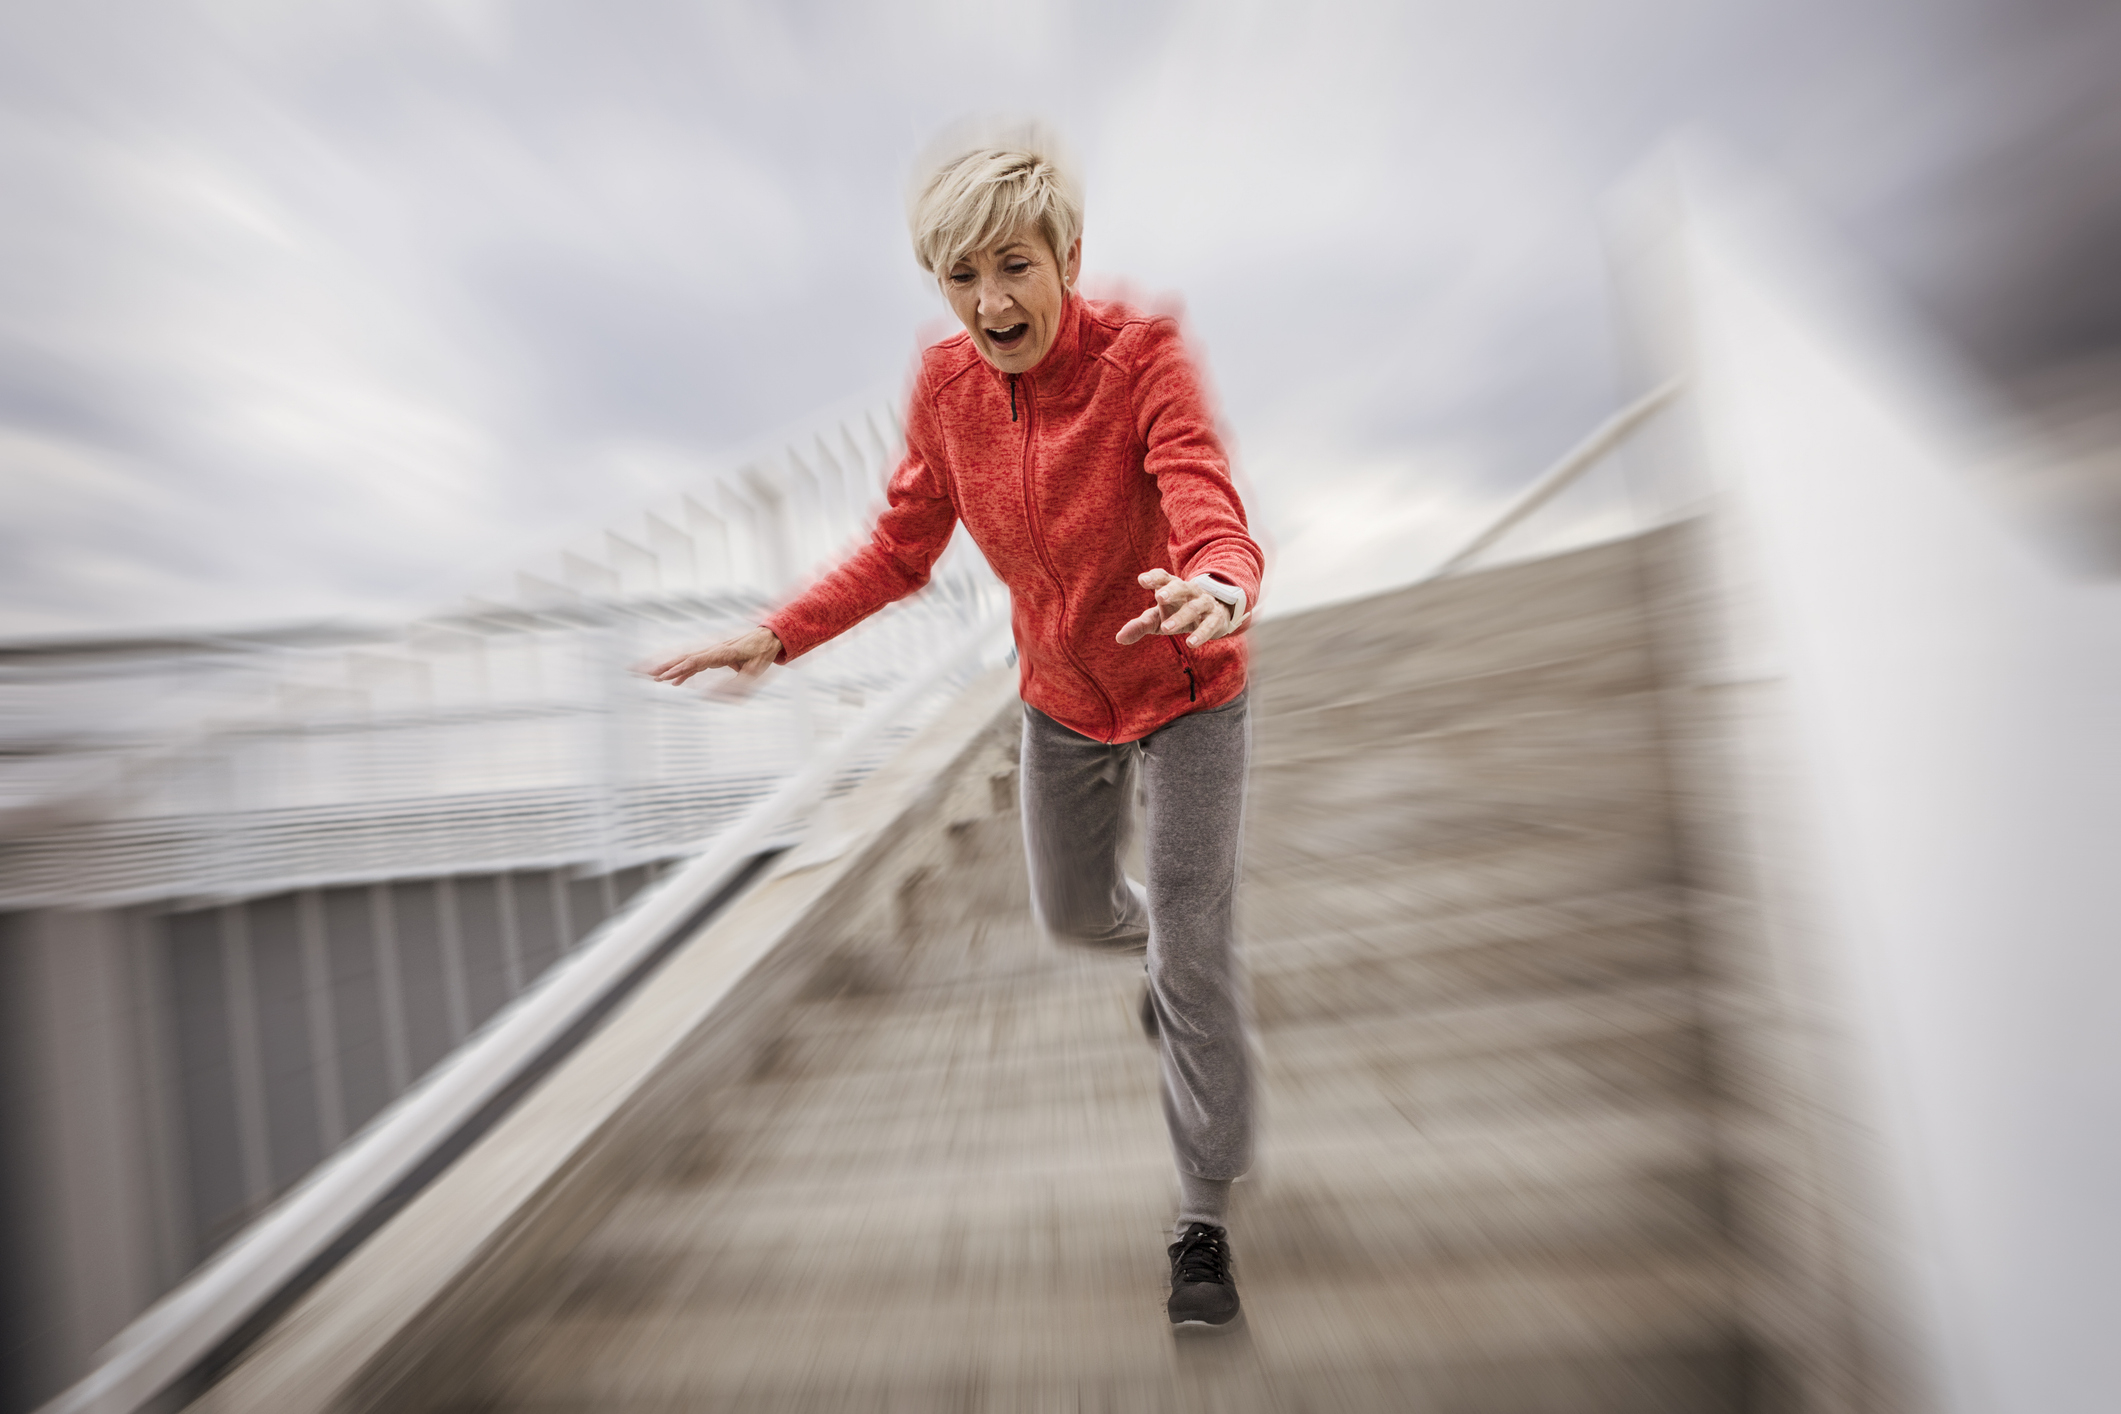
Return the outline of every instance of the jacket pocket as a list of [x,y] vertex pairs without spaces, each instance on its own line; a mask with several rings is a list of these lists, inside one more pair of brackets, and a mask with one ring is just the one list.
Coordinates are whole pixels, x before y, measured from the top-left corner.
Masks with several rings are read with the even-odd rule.
[[1194,665],[1178,636],[1168,636],[1165,640],[1171,647],[1177,660],[1178,667],[1186,679],[1189,702],[1198,702],[1199,684]]

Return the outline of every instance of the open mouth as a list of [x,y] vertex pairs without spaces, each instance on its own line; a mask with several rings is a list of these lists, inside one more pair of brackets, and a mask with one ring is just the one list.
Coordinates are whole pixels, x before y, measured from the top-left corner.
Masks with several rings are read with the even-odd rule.
[[990,341],[997,349],[1008,351],[1018,346],[1028,334],[1029,325],[1026,321],[999,329],[991,328],[985,329]]

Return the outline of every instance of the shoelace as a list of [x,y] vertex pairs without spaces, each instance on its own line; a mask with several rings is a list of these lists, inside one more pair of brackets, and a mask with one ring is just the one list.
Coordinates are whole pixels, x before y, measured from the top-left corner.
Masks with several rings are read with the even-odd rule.
[[1169,1252],[1174,1264],[1174,1280],[1179,1283],[1199,1283],[1228,1284],[1229,1256],[1224,1230],[1193,1223],[1183,1239],[1170,1247]]

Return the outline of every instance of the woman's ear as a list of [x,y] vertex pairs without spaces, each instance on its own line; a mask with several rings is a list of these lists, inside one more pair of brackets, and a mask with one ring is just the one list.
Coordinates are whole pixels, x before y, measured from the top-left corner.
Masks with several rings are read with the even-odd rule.
[[1064,287],[1071,288],[1079,281],[1081,261],[1082,240],[1079,235],[1070,245],[1064,265]]

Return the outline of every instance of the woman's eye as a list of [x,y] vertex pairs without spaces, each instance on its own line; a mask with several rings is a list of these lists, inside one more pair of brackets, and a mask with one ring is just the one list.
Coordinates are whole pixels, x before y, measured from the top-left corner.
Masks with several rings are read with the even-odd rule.
[[1017,262],[1005,267],[1008,273],[1015,275],[1019,275],[1028,270],[1029,266],[1028,262]]

